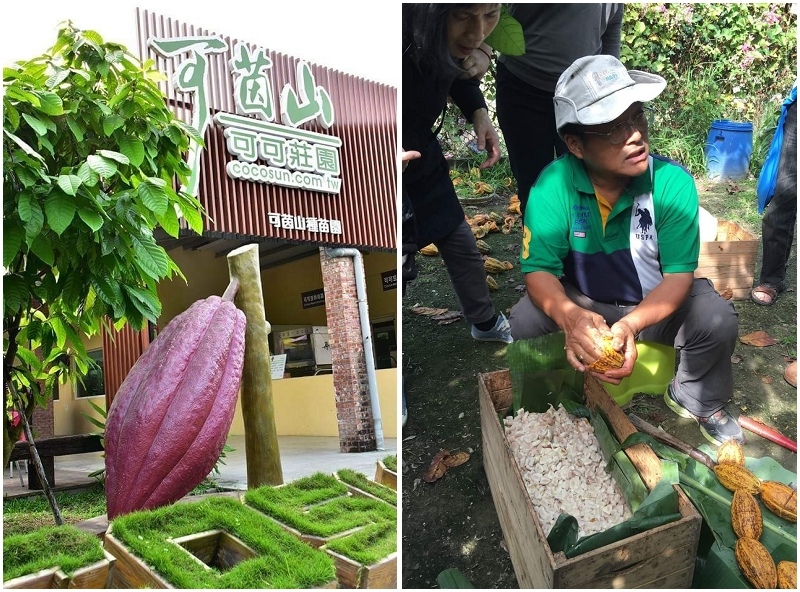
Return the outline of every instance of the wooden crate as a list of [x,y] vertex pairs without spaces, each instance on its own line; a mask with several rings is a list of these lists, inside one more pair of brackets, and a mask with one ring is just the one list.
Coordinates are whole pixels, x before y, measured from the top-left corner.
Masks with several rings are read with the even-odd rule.
[[376,464],[376,469],[375,480],[376,482],[391,488],[397,491],[397,473],[388,469],[381,459]]
[[706,277],[712,281],[716,290],[721,294],[731,290],[733,300],[742,300],[749,299],[750,290],[752,289],[759,242],[758,238],[731,221],[719,220],[716,241],[701,242],[699,259],[695,277]]
[[104,550],[105,558],[93,564],[77,569],[72,575],[67,575],[58,567],[42,570],[36,573],[23,576],[4,582],[2,588],[21,589],[63,589],[67,588],[76,589],[106,589],[110,579],[109,575],[115,563],[115,558]]
[[[552,553],[524,485],[520,471],[504,435],[504,428],[497,413],[504,415],[511,405],[511,382],[509,370],[478,375],[484,464],[491,492],[520,588],[687,588],[691,585],[702,518],[682,491],[676,485],[681,519],[570,559],[562,553]],[[587,377],[585,390],[587,406],[602,408],[616,437],[621,441],[635,430],[624,414],[595,379]],[[660,479],[660,462],[650,448],[644,445],[638,445],[625,450],[650,490]]]

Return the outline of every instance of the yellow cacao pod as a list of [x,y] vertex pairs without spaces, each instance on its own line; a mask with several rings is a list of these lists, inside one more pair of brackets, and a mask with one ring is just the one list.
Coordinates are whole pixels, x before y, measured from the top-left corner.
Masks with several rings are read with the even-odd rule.
[[743,466],[732,463],[722,463],[714,466],[714,471],[720,483],[726,488],[731,491],[735,491],[741,489],[756,496],[761,491],[761,480]]
[[509,262],[501,261],[497,259],[490,257],[486,257],[484,261],[484,266],[485,270],[489,273],[499,273],[513,268],[513,265]]
[[487,254],[491,252],[491,248],[490,247],[485,241],[481,239],[477,239],[476,242],[478,249],[481,254]]
[[613,337],[609,335],[605,335],[594,341],[596,346],[603,352],[600,358],[588,365],[589,370],[600,373],[604,373],[609,370],[619,368],[624,364],[624,355],[616,351],[612,346]]
[[797,523],[797,492],[787,485],[773,481],[765,481],[762,485],[760,496],[763,503],[773,514],[788,521]]
[[760,539],[763,531],[763,522],[760,509],[756,498],[751,494],[743,490],[738,490],[734,492],[731,507],[731,518],[733,530],[739,538],[751,538],[756,540]]
[[495,291],[499,289],[499,286],[497,282],[492,276],[488,275],[487,274],[486,279],[486,280],[488,287],[490,291]]
[[735,440],[727,440],[721,444],[717,451],[717,463],[732,463],[744,466],[745,462],[743,449],[739,443]]
[[789,561],[780,561],[777,566],[777,583],[779,588],[784,589],[797,589],[797,563]]
[[774,561],[765,547],[755,539],[747,538],[739,538],[735,545],[735,555],[737,563],[743,575],[755,588],[772,589],[777,586],[777,570]]
[[487,232],[486,228],[482,226],[471,226],[471,230],[476,239],[482,238],[486,236]]
[[428,256],[439,256],[439,251],[435,244],[432,243],[422,248],[419,252],[423,255]]

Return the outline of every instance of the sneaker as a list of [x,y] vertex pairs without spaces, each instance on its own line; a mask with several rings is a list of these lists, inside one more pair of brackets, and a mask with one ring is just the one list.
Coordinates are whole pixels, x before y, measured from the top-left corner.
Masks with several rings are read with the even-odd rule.
[[487,331],[482,331],[473,325],[471,329],[471,334],[474,339],[478,341],[491,341],[507,343],[508,344],[513,343],[514,340],[511,334],[510,326],[505,316],[500,312],[494,327]]
[[725,410],[721,409],[708,417],[697,417],[680,404],[675,397],[673,390],[672,382],[670,382],[664,396],[665,403],[671,410],[681,417],[695,420],[700,425],[700,430],[704,437],[712,443],[718,445],[727,440],[735,440],[741,444],[745,444],[745,437],[737,421]]
[[740,426],[733,416],[723,409],[721,409],[709,417],[703,418],[701,417],[697,418],[700,425],[700,432],[713,444],[720,444],[728,440],[734,440],[741,444],[745,444],[745,438]]

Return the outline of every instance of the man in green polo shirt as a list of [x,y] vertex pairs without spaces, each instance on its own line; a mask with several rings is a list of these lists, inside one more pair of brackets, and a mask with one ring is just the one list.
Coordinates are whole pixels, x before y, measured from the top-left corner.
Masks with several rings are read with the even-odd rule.
[[509,319],[515,341],[557,331],[565,332],[567,360],[581,372],[601,356],[597,338],[611,334],[613,347],[624,355],[623,367],[592,375],[615,385],[632,372],[637,353],[635,339],[668,344],[678,349],[680,359],[678,369],[664,396],[669,407],[679,415],[697,420],[704,436],[714,444],[730,439],[745,442],[740,426],[723,407],[733,394],[732,356],[739,324],[733,305],[720,297],[706,278],[693,278],[700,252],[698,196],[691,175],[676,163],[650,154],[645,103],[659,95],[667,84],[661,76],[627,69],[613,56],[599,55],[577,59],[559,78],[554,96],[556,128],[570,151],[543,170],[529,194],[520,259],[528,293],[513,307]]

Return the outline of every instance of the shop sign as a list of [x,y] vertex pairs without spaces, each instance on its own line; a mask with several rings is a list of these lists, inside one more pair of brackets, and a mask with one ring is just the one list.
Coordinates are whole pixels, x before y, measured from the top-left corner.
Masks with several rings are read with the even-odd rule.
[[316,290],[301,293],[302,303],[302,308],[305,309],[320,306],[324,306],[325,302],[324,288],[321,288]]
[[[279,96],[279,109],[273,104],[273,89],[270,73],[272,62],[264,48],[252,49],[238,41],[229,64],[234,80],[234,98],[237,114],[220,112],[213,116],[214,122],[223,128],[228,152],[236,158],[226,165],[228,177],[239,179],[339,195],[342,184],[339,152],[342,142],[340,138],[298,128],[313,119],[324,129],[329,129],[334,123],[333,103],[327,90],[317,84],[309,65],[303,61],[298,62],[296,70],[296,89],[289,82],[284,85]],[[208,55],[227,52],[229,44],[220,36],[204,37],[150,38],[147,45],[164,57],[170,58],[187,54],[187,58],[177,66],[173,81],[177,89],[193,95],[192,125],[203,138],[210,122],[210,110],[208,104]],[[201,147],[192,139],[189,158],[192,173],[185,190],[195,196],[199,187]],[[256,115],[256,119],[244,115]]]
[[396,269],[381,273],[383,292],[384,291],[396,290],[397,286],[397,273]]

